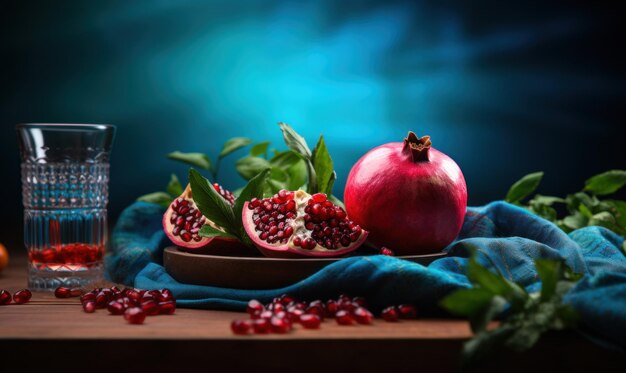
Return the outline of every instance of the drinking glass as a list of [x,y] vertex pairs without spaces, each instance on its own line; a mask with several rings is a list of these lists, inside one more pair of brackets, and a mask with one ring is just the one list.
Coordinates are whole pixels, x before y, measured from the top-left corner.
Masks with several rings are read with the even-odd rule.
[[60,286],[82,287],[92,282],[101,280],[104,272],[103,258],[108,239],[107,212],[109,172],[109,153],[114,137],[115,127],[111,125],[79,124],[18,124],[17,131],[21,154],[22,195],[24,210],[24,241],[28,254],[28,288],[41,291],[52,290]]

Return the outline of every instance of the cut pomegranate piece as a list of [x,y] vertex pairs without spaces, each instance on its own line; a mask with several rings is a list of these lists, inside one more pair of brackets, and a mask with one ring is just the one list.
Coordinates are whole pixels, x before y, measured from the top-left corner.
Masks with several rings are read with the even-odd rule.
[[[203,225],[208,225],[219,230],[221,228],[203,215],[196,205],[192,197],[192,193],[190,185],[187,186],[182,195],[175,199],[163,215],[162,223],[164,231],[172,243],[182,250],[197,253],[201,253],[230,256],[255,254],[252,250],[234,238],[217,237],[209,238],[199,236],[199,232]],[[235,198],[232,193],[227,191],[217,184],[213,186],[229,204],[234,204]]]
[[261,199],[253,199],[244,204],[242,219],[246,233],[263,254],[269,257],[334,257],[343,255],[355,250],[367,239],[367,233],[360,226],[349,219],[344,209],[335,205],[322,193],[311,195],[301,190],[293,192],[282,190],[272,197]]

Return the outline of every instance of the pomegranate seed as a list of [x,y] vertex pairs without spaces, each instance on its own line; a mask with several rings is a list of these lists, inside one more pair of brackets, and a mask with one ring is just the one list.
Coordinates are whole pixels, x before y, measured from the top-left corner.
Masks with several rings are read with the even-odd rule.
[[124,313],[125,309],[124,304],[117,301],[112,301],[108,304],[107,309],[111,314],[116,315],[121,315]]
[[325,313],[327,317],[334,317],[338,310],[338,305],[333,299],[327,301],[325,310],[326,312]]
[[90,301],[95,301],[96,295],[92,293],[87,293],[85,294],[84,294],[80,297],[81,303],[84,303]]
[[285,306],[286,306],[291,303],[294,302],[294,298],[287,294],[285,294],[280,297],[280,302]]
[[91,301],[86,301],[88,302],[83,303],[83,308],[84,312],[88,313],[92,313],[95,312],[96,308],[96,306],[95,302]]
[[158,305],[158,310],[160,314],[169,315],[174,314],[174,313],[176,309],[176,305],[175,301],[166,301],[164,302],[159,302]]
[[390,322],[397,322],[399,318],[399,316],[398,311],[397,311],[395,306],[391,306],[386,308],[382,311],[381,316],[385,321]]
[[127,309],[124,313],[124,317],[129,323],[134,324],[142,324],[146,318],[146,314],[141,308],[137,307],[132,307]]
[[364,298],[360,297],[356,297],[352,299],[352,302],[357,304],[361,307],[367,308],[367,303]]
[[159,308],[158,304],[154,301],[150,300],[142,303],[141,308],[145,313],[148,316],[153,316],[158,314],[159,312]]
[[354,321],[353,317],[348,311],[344,310],[340,310],[336,313],[335,318],[336,322],[340,325],[352,325]]
[[70,292],[69,296],[72,297],[77,297],[82,295],[83,294],[83,290],[79,288],[73,288],[69,290],[71,291]]
[[305,314],[305,311],[301,309],[293,307],[289,310],[288,311],[288,317],[291,322],[296,322],[300,320],[301,316]]
[[96,296],[95,300],[95,304],[96,308],[105,308],[109,301],[109,298],[106,293],[101,292]]
[[323,202],[327,200],[327,198],[326,194],[322,193],[316,193],[311,196],[311,200],[315,202],[319,203]]
[[382,255],[391,256],[395,256],[394,252],[392,250],[385,247],[382,247],[380,250],[380,254]]
[[270,320],[263,318],[252,321],[252,325],[254,333],[258,334],[262,334],[269,333],[269,332],[271,328]]
[[306,313],[313,314],[314,314],[320,317],[321,318],[323,318],[325,313],[325,307],[317,305],[312,305],[314,306],[310,306],[306,309]]
[[275,313],[280,312],[285,310],[285,307],[280,303],[273,303],[268,306],[268,310],[270,310]]
[[247,313],[251,315],[252,314],[256,312],[261,312],[265,310],[265,307],[258,301],[254,299],[253,299],[248,302],[247,309]]
[[411,319],[416,317],[417,313],[415,306],[404,304],[398,306],[398,311],[400,318],[407,319]]
[[234,334],[243,335],[245,335],[249,333],[252,326],[250,322],[247,320],[233,320],[231,323],[231,330],[232,330]]
[[18,291],[14,294],[13,299],[16,304],[22,304],[26,303],[31,300],[32,295],[31,291],[27,289],[23,289]]
[[70,295],[70,289],[66,287],[60,287],[56,288],[54,293],[56,298],[68,298]]
[[259,316],[260,319],[264,319],[268,320],[273,316],[273,312],[269,310],[267,310],[262,312],[261,312]]
[[318,315],[312,314],[304,314],[300,316],[299,321],[302,326],[307,329],[316,329],[320,327],[321,319]]
[[4,290],[0,290],[0,305],[6,305],[11,303],[12,297],[10,293],[8,291]]
[[373,319],[373,315],[366,309],[362,307],[358,307],[353,311],[353,315],[356,320],[359,324],[371,324]]
[[275,333],[283,334],[289,332],[291,329],[291,325],[287,318],[282,318],[275,316],[273,317],[272,317],[270,322],[271,324],[272,331]]

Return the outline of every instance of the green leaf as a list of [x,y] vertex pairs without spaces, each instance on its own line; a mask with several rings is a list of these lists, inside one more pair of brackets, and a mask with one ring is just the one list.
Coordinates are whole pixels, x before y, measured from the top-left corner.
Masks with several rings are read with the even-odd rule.
[[623,187],[626,183],[626,170],[611,170],[592,177],[585,182],[584,190],[592,193],[596,195],[605,195],[613,193]]
[[203,215],[220,227],[226,232],[232,234],[237,232],[236,227],[235,218],[233,210],[226,200],[215,190],[208,180],[201,175],[194,169],[190,169],[189,174],[189,179],[192,191],[193,198]]
[[181,195],[183,191],[183,188],[176,174],[171,174],[171,177],[169,182],[166,188],[166,191],[173,197]]
[[265,169],[252,178],[246,185],[241,192],[240,196],[236,199],[235,205],[233,209],[235,217],[239,220],[243,219],[242,218],[242,214],[244,203],[251,200],[253,198],[263,198],[263,188],[268,176],[270,169]]
[[333,163],[325,143],[323,136],[320,136],[319,140],[313,152],[312,159],[313,164],[317,177],[317,182],[318,192],[327,194],[328,195],[332,194],[332,185],[337,175],[333,175]]
[[588,207],[584,204],[580,204],[579,207],[579,211],[582,215],[583,216],[587,218],[591,218],[593,214]]
[[488,323],[494,319],[498,314],[504,310],[507,304],[506,299],[501,296],[497,295],[490,299],[488,303],[481,308],[470,316],[470,327],[474,333],[478,333],[486,330]]
[[250,180],[261,172],[266,169],[271,168],[270,163],[266,159],[258,157],[252,157],[248,156],[240,159],[236,163],[236,169],[239,174],[246,180]]
[[556,293],[556,289],[557,283],[562,276],[562,268],[563,264],[561,261],[545,259],[536,259],[534,263],[540,279],[542,283],[541,294],[541,300],[546,301],[552,298]]
[[625,235],[626,231],[625,229],[619,226],[616,219],[611,212],[605,211],[591,216],[588,222],[588,226],[601,226],[609,229],[621,235]]
[[286,169],[292,166],[298,162],[302,160],[301,155],[290,150],[289,151],[281,152],[272,157],[269,162],[270,162],[271,166],[276,167],[283,169]]
[[573,230],[581,228],[587,226],[588,219],[578,212],[577,212],[572,215],[567,216],[563,219],[562,224],[565,227],[569,230]]
[[291,126],[280,121],[279,126],[283,134],[284,140],[286,144],[290,149],[299,154],[303,156],[307,159],[311,159],[312,154],[310,149],[307,144],[304,138],[294,131]]
[[518,203],[532,193],[538,186],[543,176],[544,172],[536,172],[527,175],[523,177],[512,185],[507,194],[505,201],[515,204]]
[[518,285],[505,279],[501,276],[493,273],[478,263],[475,255],[472,255],[469,259],[467,270],[467,277],[472,283],[488,290],[494,294],[502,296],[511,302],[512,307],[517,308],[521,307],[528,296],[526,292]]
[[529,202],[530,205],[540,205],[551,206],[555,203],[566,203],[565,199],[559,197],[551,196],[545,196],[540,194],[536,194]]
[[224,237],[228,238],[239,239],[239,238],[231,234],[225,232],[221,230],[217,229],[205,224],[206,225],[203,225],[198,234],[202,237],[212,238],[215,237]]
[[468,289],[462,289],[453,292],[440,301],[440,305],[449,312],[455,315],[462,316],[469,316],[478,312],[489,304],[494,296],[492,292],[484,288],[472,288]]
[[289,176],[288,188],[286,189],[292,190],[296,190],[301,189],[304,184],[305,186],[307,175],[307,170],[305,161],[300,160],[285,170]]
[[253,142],[251,139],[243,137],[235,137],[226,141],[219,155],[219,158],[222,158],[232,153],[237,150],[246,146]]
[[622,228],[626,229],[626,201],[614,200],[604,200],[603,202],[608,208],[615,218],[617,224]]
[[200,153],[184,153],[177,151],[170,153],[166,156],[170,159],[182,162],[190,165],[196,167],[207,170],[211,169],[212,164],[209,158],[206,154]]
[[267,155],[268,148],[271,142],[267,141],[265,142],[261,142],[256,144],[251,148],[250,152],[250,156],[256,157],[259,156],[263,155]]
[[163,192],[154,192],[138,197],[138,201],[153,203],[160,205],[166,208],[173,202],[173,198],[170,194]]

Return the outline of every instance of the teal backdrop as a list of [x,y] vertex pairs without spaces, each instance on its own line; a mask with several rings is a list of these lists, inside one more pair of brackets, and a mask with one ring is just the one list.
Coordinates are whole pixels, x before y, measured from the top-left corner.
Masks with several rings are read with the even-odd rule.
[[[353,163],[368,150],[382,143],[402,140],[409,130],[432,136],[434,146],[454,158],[463,170],[468,184],[470,205],[478,205],[504,196],[510,184],[524,174],[539,170],[547,172],[540,192],[559,195],[578,190],[588,176],[612,168],[626,168],[623,107],[626,96],[623,49],[625,31],[619,9],[605,5],[525,1],[499,2],[482,0],[469,2],[427,1],[285,1],[115,0],[111,1],[3,1],[0,5],[0,155],[2,159],[0,192],[4,199],[1,240],[20,249],[21,212],[18,153],[14,125],[21,122],[113,123],[119,127],[112,155],[110,213],[112,220],[139,195],[163,188],[172,171],[185,178],[187,168],[164,158],[170,150],[200,151],[216,157],[224,141],[233,136],[245,136],[284,148],[276,122],[287,121],[313,144],[323,132],[339,177],[335,191],[341,197],[345,179]],[[239,152],[223,163],[219,181],[232,190],[242,183],[233,166]]]

